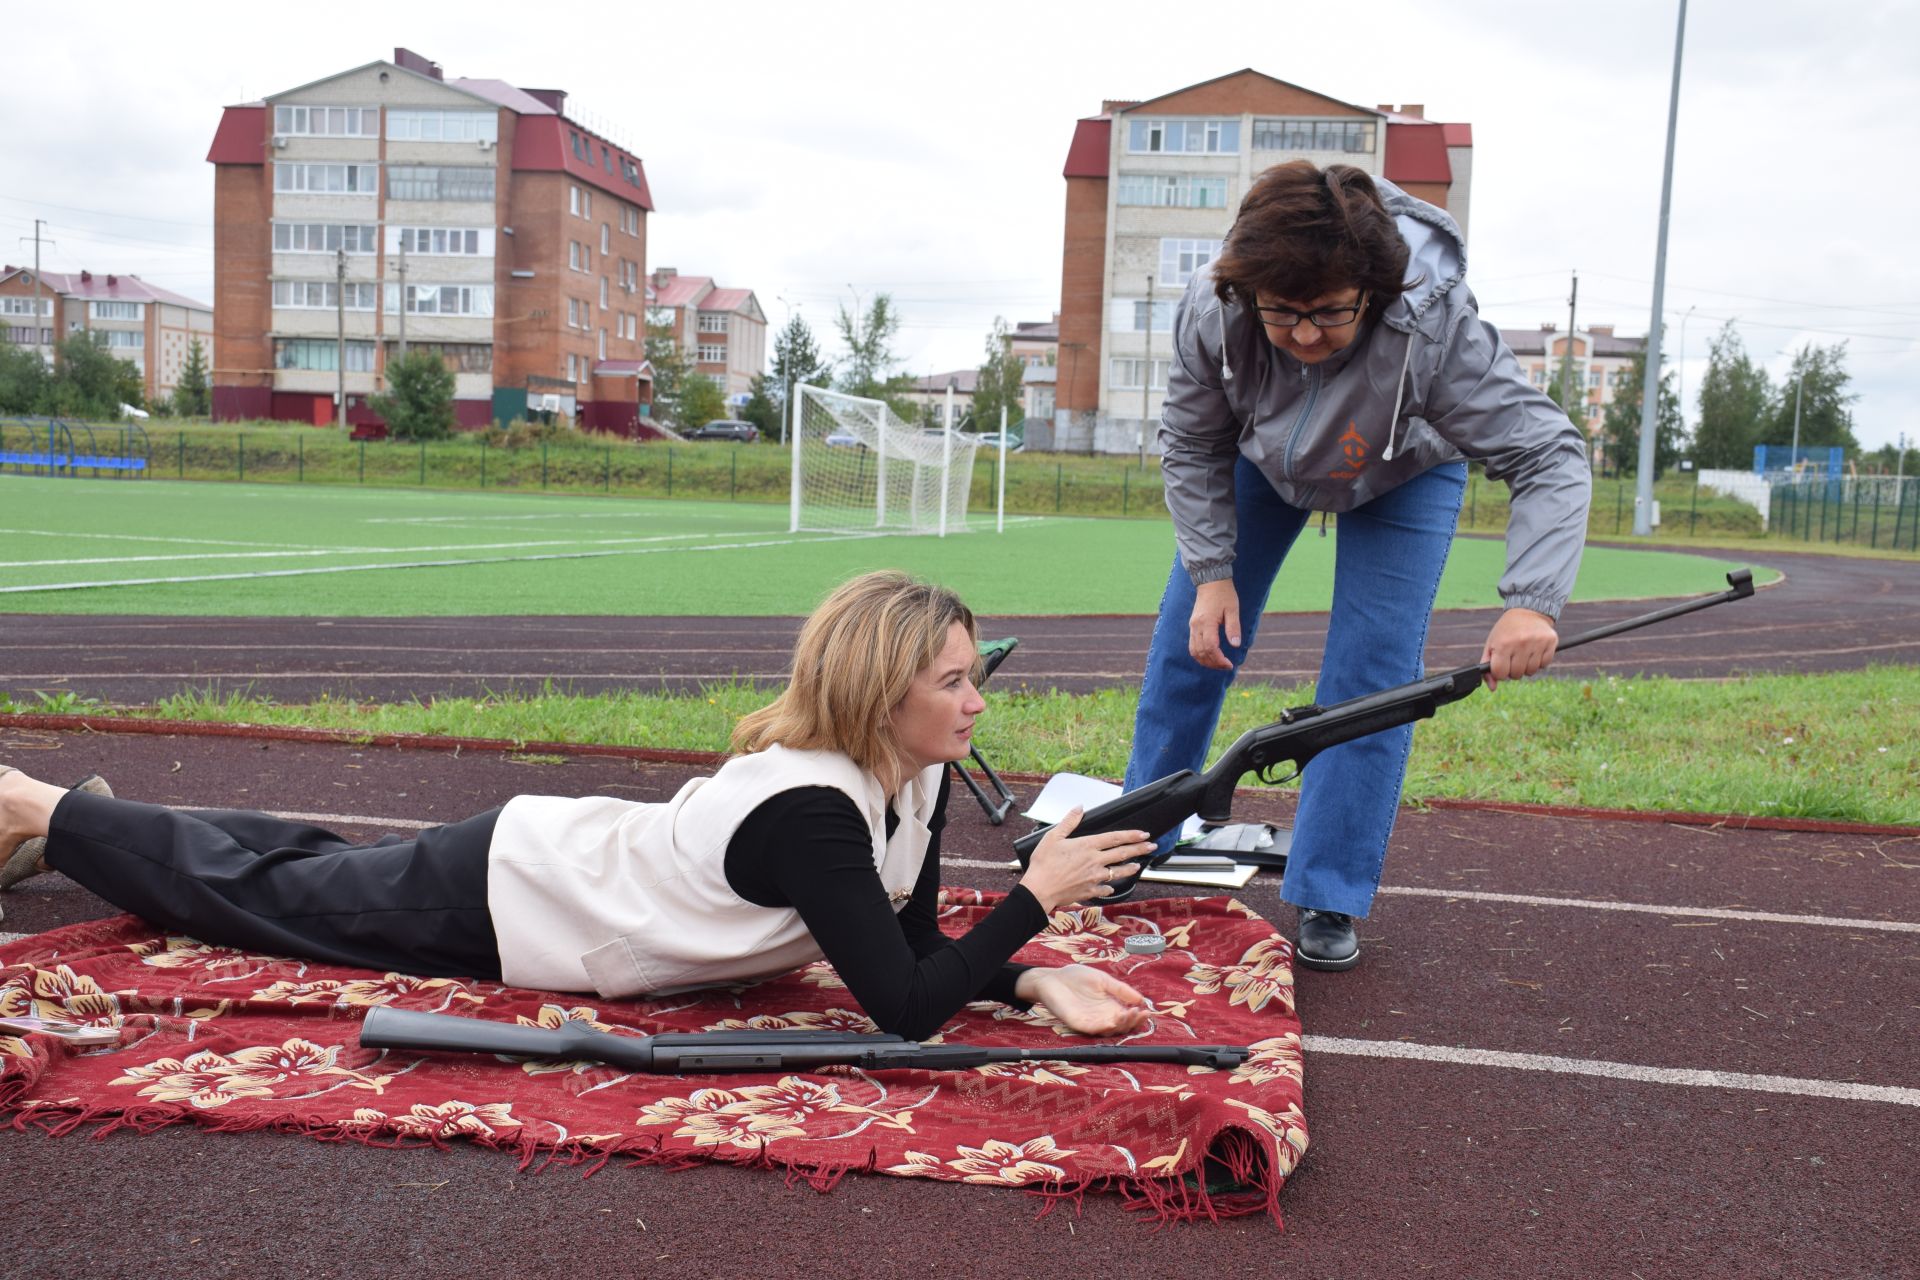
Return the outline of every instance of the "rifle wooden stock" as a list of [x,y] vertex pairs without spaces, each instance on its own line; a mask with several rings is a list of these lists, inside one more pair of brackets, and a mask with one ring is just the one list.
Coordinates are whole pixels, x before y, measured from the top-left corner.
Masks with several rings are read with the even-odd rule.
[[376,1006],[364,1018],[360,1041],[365,1048],[496,1054],[517,1057],[596,1061],[632,1072],[659,1074],[804,1071],[827,1065],[849,1065],[867,1069],[958,1070],[997,1062],[1064,1061],[1088,1063],[1153,1062],[1228,1068],[1240,1065],[1251,1051],[1246,1047],[1218,1045],[1058,1045],[1037,1049],[950,1044],[926,1045],[893,1035],[798,1030],[667,1033],[646,1037],[616,1035],[577,1024],[550,1029]]

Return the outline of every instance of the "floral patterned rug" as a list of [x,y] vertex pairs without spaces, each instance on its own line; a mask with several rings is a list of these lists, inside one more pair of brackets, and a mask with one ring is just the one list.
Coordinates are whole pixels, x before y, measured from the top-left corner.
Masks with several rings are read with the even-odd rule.
[[[60,1134],[91,1123],[146,1131],[185,1121],[220,1130],[273,1129],[381,1145],[460,1138],[515,1152],[524,1167],[538,1160],[688,1164],[711,1159],[783,1169],[825,1189],[852,1171],[1027,1188],[1055,1200],[1108,1189],[1165,1220],[1278,1213],[1277,1194],[1307,1146],[1290,944],[1237,900],[1165,899],[1059,913],[1018,958],[1038,965],[1080,962],[1110,967],[1152,1000],[1154,1015],[1139,1042],[1253,1044],[1256,1053],[1234,1071],[1155,1064],[1002,1063],[960,1072],[824,1070],[806,1074],[673,1077],[625,1074],[598,1064],[368,1050],[358,1046],[358,1019],[377,1004],[549,1026],[576,1019],[602,1029],[638,1033],[767,1027],[875,1030],[824,962],[764,984],[647,1001],[611,1002],[479,982],[380,974],[222,948],[160,933],[131,915],[68,927],[0,946],[0,1016],[85,1025],[110,1044],[76,1046],[45,1030],[0,1036],[0,1116]],[[983,1001],[966,1007],[941,1034],[949,1042],[1029,1046],[1074,1037],[1045,1015]],[[998,898],[977,890],[946,890],[941,924],[964,933]],[[1168,948],[1156,957],[1127,954],[1121,940],[1139,931],[1163,934]]]

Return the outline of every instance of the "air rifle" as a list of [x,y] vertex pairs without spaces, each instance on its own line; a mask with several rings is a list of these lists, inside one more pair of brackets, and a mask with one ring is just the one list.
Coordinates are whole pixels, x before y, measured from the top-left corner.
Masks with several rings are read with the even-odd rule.
[[[1209,824],[1227,821],[1238,780],[1251,772],[1268,784],[1291,781],[1323,750],[1375,732],[1432,717],[1440,706],[1465,698],[1480,687],[1490,668],[1482,662],[1326,707],[1313,704],[1287,709],[1275,722],[1246,731],[1204,772],[1181,770],[1087,810],[1075,831],[1078,836],[1127,829],[1143,829],[1154,835],[1175,829],[1194,813]],[[1557,643],[1556,653],[1755,593],[1750,570],[1741,569],[1726,574],[1731,589],[1594,629]],[[1050,827],[1041,827],[1013,844],[1023,868]],[[1121,899],[1133,892],[1139,873],[1114,881],[1105,902]],[[1284,777],[1275,772],[1282,763],[1293,767]]]
[[892,1035],[810,1030],[728,1031],[625,1036],[570,1022],[558,1028],[510,1024],[377,1006],[365,1015],[359,1042],[366,1048],[484,1053],[531,1058],[597,1061],[624,1071],[657,1074],[745,1072],[802,1072],[829,1065],[849,1065],[868,1070],[957,1070],[995,1063],[1050,1061],[1086,1063],[1153,1062],[1224,1069],[1238,1066],[1251,1054],[1248,1047],[1216,1045],[1052,1045],[1045,1048],[994,1047],[960,1044],[923,1044]]

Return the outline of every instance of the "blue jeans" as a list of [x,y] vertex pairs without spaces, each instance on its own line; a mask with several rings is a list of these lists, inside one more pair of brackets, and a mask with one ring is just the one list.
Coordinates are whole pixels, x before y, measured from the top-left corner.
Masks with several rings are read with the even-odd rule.
[[[1323,706],[1423,677],[1425,635],[1467,480],[1465,463],[1451,463],[1431,470],[1338,518],[1333,606],[1315,698]],[[1238,531],[1232,578],[1239,602],[1242,646],[1221,645],[1234,670],[1202,668],[1188,653],[1188,627],[1196,591],[1176,554],[1149,649],[1125,785],[1130,790],[1182,769],[1202,769],[1227,692],[1252,645],[1272,584],[1288,552],[1312,513],[1285,503],[1258,469],[1242,456],[1234,470]],[[1404,779],[1413,730],[1410,725],[1359,738],[1320,754],[1306,769],[1282,889],[1283,899],[1301,907],[1366,916],[1378,886]]]

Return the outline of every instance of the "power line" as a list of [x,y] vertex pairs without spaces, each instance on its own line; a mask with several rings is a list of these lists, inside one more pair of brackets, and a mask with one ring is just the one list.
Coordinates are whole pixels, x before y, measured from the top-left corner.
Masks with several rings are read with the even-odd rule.
[[204,228],[208,225],[207,221],[190,222],[116,213],[109,211],[62,205],[39,200],[0,195],[0,200],[37,207],[134,221]]

